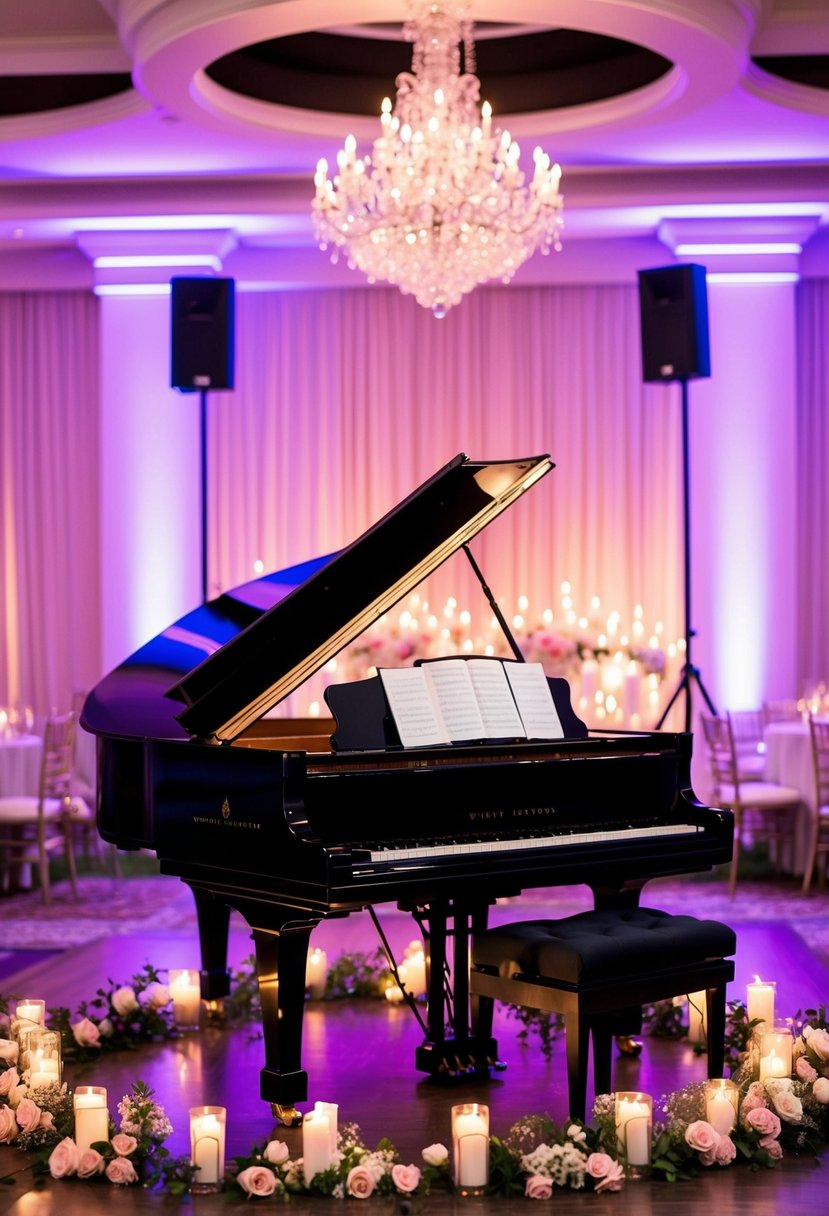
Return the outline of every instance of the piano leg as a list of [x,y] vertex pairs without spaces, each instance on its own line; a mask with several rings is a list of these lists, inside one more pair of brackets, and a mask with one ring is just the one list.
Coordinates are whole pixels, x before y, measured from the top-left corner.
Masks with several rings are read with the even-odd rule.
[[201,998],[206,1001],[220,1001],[230,993],[230,974],[227,965],[230,907],[207,890],[191,886],[196,906],[201,956],[200,986]]
[[260,1096],[279,1109],[274,1112],[284,1123],[297,1123],[300,1117],[294,1105],[307,1099],[307,1074],[301,1067],[301,1050],[307,952],[310,935],[318,920],[288,921],[275,928],[252,926],[262,1017],[266,1064],[260,1074]]

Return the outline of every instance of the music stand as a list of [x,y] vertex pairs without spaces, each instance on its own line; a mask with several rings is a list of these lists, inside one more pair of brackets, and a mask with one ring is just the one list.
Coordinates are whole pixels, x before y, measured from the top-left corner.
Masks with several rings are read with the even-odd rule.
[[692,664],[691,643],[695,633],[691,625],[691,556],[690,533],[690,470],[688,404],[688,377],[680,379],[682,408],[683,505],[684,590],[685,658],[678,683],[656,725],[657,730],[661,729],[670,711],[682,693],[685,697],[685,731],[690,732],[692,728],[692,684],[696,683],[710,713],[717,717],[717,711],[702,681],[699,669]]

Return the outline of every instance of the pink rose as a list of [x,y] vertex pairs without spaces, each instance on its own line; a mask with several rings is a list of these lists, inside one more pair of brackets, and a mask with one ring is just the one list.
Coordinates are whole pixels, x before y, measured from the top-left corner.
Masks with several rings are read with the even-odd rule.
[[119,1133],[112,1137],[110,1142],[117,1156],[122,1157],[128,1157],[134,1152],[138,1145],[137,1139],[130,1135],[123,1133]]
[[764,1149],[772,1160],[777,1160],[781,1159],[783,1155],[783,1151],[782,1147],[776,1139],[772,1137],[764,1137],[759,1142],[759,1146]]
[[617,1191],[621,1189],[624,1173],[622,1165],[607,1154],[602,1152],[594,1152],[588,1156],[586,1166],[586,1173],[591,1177],[597,1180],[594,1190],[598,1192],[606,1190]]
[[717,1145],[699,1154],[699,1162],[705,1167],[711,1167],[716,1161]]
[[528,1177],[525,1186],[525,1196],[530,1199],[539,1200],[550,1200],[552,1193],[552,1180],[542,1175],[535,1174]]
[[775,1138],[780,1135],[781,1125],[780,1120],[776,1113],[764,1107],[748,1111],[746,1118],[746,1122],[750,1129],[757,1131],[761,1136]]
[[65,1137],[53,1150],[48,1159],[49,1170],[52,1177],[58,1179],[74,1174],[77,1169],[79,1155],[77,1146],[71,1137]]
[[27,1096],[28,1088],[26,1085],[21,1083],[11,1088],[7,1098],[11,1109],[16,1110],[22,1100]]
[[88,1018],[84,1017],[81,1021],[72,1025],[73,1034],[78,1045],[82,1047],[100,1047],[100,1033],[99,1028]]
[[277,1140],[272,1140],[266,1145],[263,1155],[268,1162],[275,1165],[282,1165],[289,1159],[289,1148],[285,1142]]
[[113,993],[111,999],[111,1003],[116,1012],[123,1018],[138,1008],[138,1001],[133,988],[126,986],[122,986]]
[[805,1056],[799,1056],[796,1061],[795,1066],[795,1072],[798,1078],[808,1083],[812,1083],[817,1079],[818,1075],[817,1071],[811,1066]]
[[422,1173],[419,1168],[412,1164],[408,1165],[396,1164],[392,1167],[391,1174],[392,1180],[397,1190],[402,1193],[407,1194],[414,1192],[418,1187]]
[[77,1174],[79,1178],[88,1178],[96,1176],[103,1172],[105,1163],[101,1154],[95,1149],[89,1148],[80,1153],[77,1168]]
[[[28,1133],[36,1130],[41,1123],[43,1113],[40,1108],[32,1099],[24,1097],[17,1106],[16,1117],[18,1125],[23,1133]],[[45,1120],[42,1126],[47,1126]]]
[[12,1090],[20,1084],[20,1077],[16,1067],[11,1067],[0,1073],[0,1096],[4,1096],[8,1097]]
[[273,1194],[276,1187],[276,1177],[272,1170],[263,1166],[251,1166],[241,1171],[237,1176],[236,1180],[242,1189],[247,1195],[264,1197]]
[[718,1165],[725,1166],[729,1164],[736,1156],[736,1146],[728,1135],[722,1135],[720,1141],[715,1150],[715,1160]]
[[142,1001],[149,1005],[151,1009],[158,1010],[170,1003],[170,993],[168,987],[158,982],[151,982],[142,993]]
[[[807,1038],[809,1048],[822,1060],[829,1060],[829,1031],[822,1027],[818,1028],[811,1028]],[[804,1037],[806,1037],[806,1030],[810,1028],[804,1028]]]
[[814,1082],[812,1092],[814,1097],[819,1103],[824,1104],[829,1103],[829,1079],[821,1077]]
[[765,1099],[759,1095],[748,1093],[743,1100],[740,1108],[742,1117],[745,1119],[749,1111],[758,1109],[765,1108],[766,1104]]
[[369,1198],[374,1191],[375,1183],[373,1175],[366,1167],[359,1165],[350,1170],[346,1180],[346,1193],[354,1198],[363,1199]]
[[138,1181],[138,1177],[132,1162],[126,1157],[115,1157],[107,1164],[104,1172],[108,1180],[117,1185],[128,1185]]
[[8,1063],[13,1065],[17,1063],[19,1055],[19,1046],[16,1041],[4,1038],[0,1038],[0,1060],[4,1060]]
[[16,1137],[18,1128],[17,1122],[13,1110],[9,1107],[5,1105],[0,1105],[0,1143],[9,1143]]
[[720,1139],[719,1133],[707,1121],[699,1120],[688,1125],[685,1134],[685,1140],[691,1148],[702,1153],[709,1153],[716,1149]]

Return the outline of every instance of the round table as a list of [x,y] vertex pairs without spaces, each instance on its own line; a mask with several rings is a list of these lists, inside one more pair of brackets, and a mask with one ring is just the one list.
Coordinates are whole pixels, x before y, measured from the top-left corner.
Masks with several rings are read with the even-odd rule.
[[0,737],[0,797],[19,795],[36,795],[38,792],[43,741],[41,737],[36,735],[11,735]]
[[785,721],[770,724],[765,728],[764,739],[766,756],[765,776],[768,781],[795,788],[801,792],[802,803],[796,817],[794,839],[794,873],[801,876],[804,872],[811,833],[811,823],[815,813],[816,796],[810,732],[808,724],[801,721]]

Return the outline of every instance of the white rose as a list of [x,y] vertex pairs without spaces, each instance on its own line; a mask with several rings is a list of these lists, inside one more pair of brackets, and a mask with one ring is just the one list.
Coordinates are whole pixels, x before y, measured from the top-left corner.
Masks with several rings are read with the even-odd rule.
[[98,1025],[98,1029],[101,1036],[106,1038],[111,1037],[114,1031],[114,1027],[112,1021],[108,1018],[103,1018]]
[[441,1143],[436,1143],[422,1150],[422,1158],[427,1165],[434,1167],[439,1167],[445,1165],[448,1161],[448,1150]]
[[815,1098],[819,1103],[824,1104],[829,1103],[829,1078],[820,1077],[813,1084],[812,1092]]
[[151,982],[143,992],[142,997],[147,1004],[154,1010],[160,1009],[170,1003],[170,995],[168,987],[158,982]]
[[774,1109],[781,1118],[790,1123],[799,1123],[802,1119],[803,1113],[801,1100],[789,1089],[779,1089],[771,1094]]
[[280,1165],[287,1161],[289,1157],[289,1150],[286,1143],[278,1140],[272,1140],[266,1145],[263,1155],[268,1162],[275,1165]]
[[113,1007],[122,1018],[138,1008],[138,1002],[134,990],[128,986],[123,986],[116,990],[112,995],[111,1002]]
[[829,1031],[822,1027],[814,1028],[805,1027],[803,1033],[806,1038],[806,1029],[810,1030],[808,1037],[808,1044],[810,1049],[822,1060],[829,1060]]

